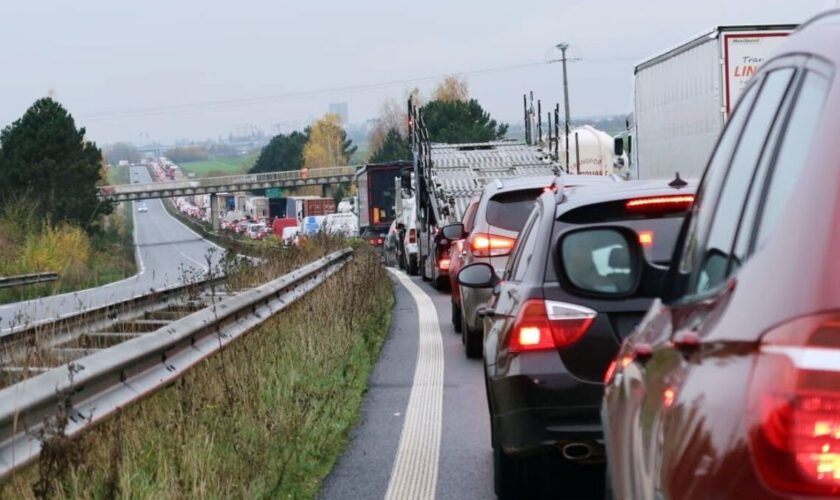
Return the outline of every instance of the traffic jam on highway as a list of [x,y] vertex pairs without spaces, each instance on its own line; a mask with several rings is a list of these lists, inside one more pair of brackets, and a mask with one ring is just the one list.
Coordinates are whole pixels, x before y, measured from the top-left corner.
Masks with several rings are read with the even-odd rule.
[[[539,483],[571,483],[583,466],[606,471],[604,490],[609,499],[840,497],[840,267],[834,250],[840,246],[837,215],[840,211],[840,113],[840,84],[833,78],[840,63],[840,13],[833,11],[799,26],[722,27],[636,66],[635,111],[627,132],[603,148],[570,150],[549,112],[547,148],[541,116],[535,116],[533,100],[525,99],[526,143],[432,144],[426,139],[422,113],[410,105],[410,132],[416,163],[387,171],[395,194],[393,219],[362,214],[362,227],[375,217],[383,232],[386,261],[450,294],[452,328],[460,334],[466,358],[483,358],[495,492],[501,498],[529,498]],[[554,459],[551,474],[537,473],[539,461]],[[359,181],[360,201],[364,205],[370,178]],[[747,57],[762,62],[759,69],[739,66]]]

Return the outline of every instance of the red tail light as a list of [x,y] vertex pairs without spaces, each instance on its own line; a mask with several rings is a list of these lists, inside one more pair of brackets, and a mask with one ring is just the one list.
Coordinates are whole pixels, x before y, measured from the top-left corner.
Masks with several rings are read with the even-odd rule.
[[409,230],[409,243],[416,243],[416,229],[413,228]]
[[624,206],[629,210],[646,211],[651,210],[655,211],[662,210],[673,210],[688,209],[694,201],[694,195],[672,195],[668,196],[664,196],[640,198],[628,200]]
[[516,239],[498,235],[486,234],[476,234],[472,239],[470,243],[472,253],[478,257],[491,257],[508,255],[516,243]]
[[450,258],[446,257],[444,257],[439,260],[438,265],[438,266],[440,270],[445,271],[449,270],[450,266]]
[[605,371],[604,380],[604,384],[609,384],[612,380],[616,370],[617,366],[617,360],[613,359],[608,366],[607,370]]
[[775,328],[763,336],[759,355],[753,370],[749,391],[748,422],[752,457],[760,476],[769,487],[785,492],[801,494],[840,495],[840,314],[822,314],[795,320]]
[[638,239],[640,244],[644,247],[652,247],[654,242],[654,235],[653,231],[640,231],[638,234]]
[[597,313],[590,309],[576,305],[539,299],[529,299],[522,305],[513,327],[509,345],[510,351],[515,352],[549,350],[570,345],[578,341],[588,329]]

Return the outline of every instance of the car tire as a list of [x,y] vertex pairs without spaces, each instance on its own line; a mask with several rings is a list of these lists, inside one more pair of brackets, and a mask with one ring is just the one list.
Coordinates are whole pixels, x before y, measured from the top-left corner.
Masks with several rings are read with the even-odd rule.
[[465,317],[462,309],[461,316],[462,341],[465,347],[465,354],[468,359],[478,359],[482,358],[482,347],[483,333],[470,328],[466,321]]
[[443,276],[437,275],[434,280],[434,287],[439,291],[443,292],[448,291],[449,287],[449,280],[447,276]]
[[462,323],[461,318],[462,314],[461,307],[453,300],[451,300],[451,320],[455,333],[461,333],[462,329]]
[[528,469],[533,459],[529,458],[522,458],[508,455],[502,450],[501,446],[493,445],[494,491],[500,500],[508,499],[514,499],[529,498],[527,475]]

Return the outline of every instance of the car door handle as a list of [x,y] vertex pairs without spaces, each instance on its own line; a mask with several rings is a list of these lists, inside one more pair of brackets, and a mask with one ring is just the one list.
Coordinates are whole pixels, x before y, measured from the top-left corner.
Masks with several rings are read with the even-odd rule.
[[494,309],[484,306],[480,306],[482,307],[477,308],[476,313],[477,316],[481,318],[491,318],[495,316],[495,312]]
[[699,349],[700,344],[699,333],[695,330],[692,329],[679,331],[674,335],[672,342],[673,347],[685,356],[691,355]]

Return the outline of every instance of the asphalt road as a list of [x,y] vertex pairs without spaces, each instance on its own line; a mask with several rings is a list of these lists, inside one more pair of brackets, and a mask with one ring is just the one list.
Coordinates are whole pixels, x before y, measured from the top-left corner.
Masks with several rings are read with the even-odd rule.
[[[147,200],[148,212],[138,214],[137,209],[140,202],[134,202],[132,208],[135,224],[135,242],[137,246],[138,273],[132,277],[100,287],[17,303],[0,306],[0,333],[24,324],[30,324],[45,321],[64,315],[145,294],[152,289],[157,290],[183,284],[185,279],[194,279],[208,272],[208,256],[212,257],[211,265],[215,267],[223,252],[219,247],[205,240],[168,214],[160,200]],[[132,167],[132,179],[136,178],[142,183],[153,182],[145,167]]]
[[[442,401],[440,442],[437,460],[426,463],[422,453],[410,453],[409,474],[430,476],[435,470],[434,497],[440,499],[494,499],[492,454],[489,419],[483,377],[483,361],[466,359],[460,335],[455,333],[450,321],[450,296],[415,278],[394,279],[396,300],[390,331],[379,360],[369,380],[369,388],[363,403],[359,425],[353,430],[349,446],[327,478],[320,494],[321,499],[429,497],[416,493],[423,481],[415,477],[406,479],[412,487],[394,491],[395,477],[404,473],[396,463],[404,445],[400,438],[413,424],[406,411],[411,411],[410,399],[419,384],[430,384],[430,378],[418,379],[416,369],[431,338],[420,333],[422,314],[436,316],[443,353]],[[583,466],[563,469],[559,455],[543,460],[535,474],[541,485],[532,498],[603,498],[603,467]],[[408,444],[409,452],[433,447],[431,436],[436,436],[429,426],[421,433],[428,441]],[[435,311],[429,311],[417,297],[418,292],[430,298]],[[404,279],[416,285],[414,295],[404,284]]]

